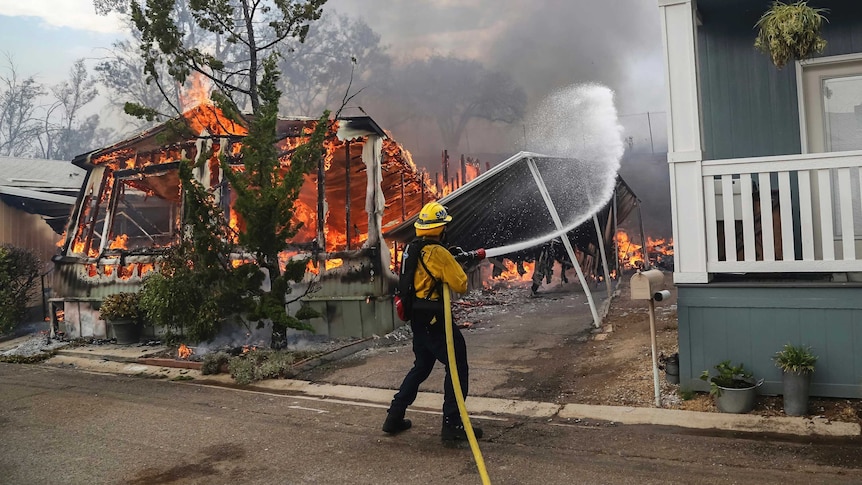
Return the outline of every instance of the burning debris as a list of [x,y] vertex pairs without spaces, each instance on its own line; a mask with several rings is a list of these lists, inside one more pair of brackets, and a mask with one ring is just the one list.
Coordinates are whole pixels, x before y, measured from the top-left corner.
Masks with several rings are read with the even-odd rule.
[[192,355],[194,354],[194,350],[190,347],[189,347],[184,344],[180,344],[177,351],[177,358],[184,360],[189,360]]
[[[644,256],[643,245],[639,245],[633,242],[626,231],[622,230],[618,230],[615,238],[618,251],[618,256],[621,266],[625,270],[641,269],[644,268]],[[663,238],[659,239],[654,239],[647,236],[647,250],[650,260],[650,266],[669,271],[673,271],[673,239],[669,241]]]

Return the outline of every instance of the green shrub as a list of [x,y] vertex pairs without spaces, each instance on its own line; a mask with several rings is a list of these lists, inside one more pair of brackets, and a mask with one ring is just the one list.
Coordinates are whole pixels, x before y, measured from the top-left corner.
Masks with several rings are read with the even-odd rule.
[[99,310],[102,319],[115,321],[124,320],[128,320],[139,321],[139,297],[138,293],[128,292],[122,292],[115,294],[106,296],[103,300],[102,304]]
[[201,373],[204,375],[209,375],[220,374],[222,366],[227,365],[230,359],[230,355],[225,352],[210,352],[204,356],[201,369]]
[[11,331],[25,317],[30,295],[39,282],[41,263],[38,257],[30,250],[9,245],[0,245],[0,334]]

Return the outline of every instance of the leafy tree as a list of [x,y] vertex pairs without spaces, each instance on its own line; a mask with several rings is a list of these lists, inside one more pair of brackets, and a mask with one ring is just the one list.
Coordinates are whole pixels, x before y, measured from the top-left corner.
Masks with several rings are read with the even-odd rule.
[[478,62],[449,56],[433,56],[426,59],[413,61],[397,70],[392,79],[392,89],[397,101],[409,111],[409,117],[430,117],[437,125],[446,148],[456,151],[467,125],[472,119],[484,119],[492,122],[513,123],[523,117],[526,105],[526,93],[506,73],[489,71]]
[[197,30],[187,32],[173,14],[178,5],[186,3],[173,0],[148,0],[145,6],[131,1],[131,18],[141,37],[140,51],[145,64],[145,73],[159,86],[164,86],[158,66],[164,66],[170,78],[182,85],[193,71],[210,79],[225,102],[250,110],[255,115],[260,112],[260,80],[264,60],[277,53],[287,39],[305,40],[311,22],[320,18],[325,0],[196,0],[188,3],[188,10],[198,30],[212,34],[212,42],[205,46],[191,38]]
[[184,206],[183,224],[186,229],[180,242],[169,249],[160,265],[157,273],[149,276],[144,283],[139,304],[150,321],[167,329],[167,339],[172,340],[177,333],[195,341],[209,340],[217,335],[222,320],[227,315],[248,311],[253,302],[252,295],[259,289],[262,278],[254,265],[245,265],[233,270],[230,258],[235,249],[229,236],[230,230],[213,195],[194,179],[191,163],[180,163],[179,172],[183,190]]
[[[147,284],[159,295],[151,300],[167,319],[189,298],[201,296],[171,294],[172,282],[177,280],[209,289],[204,293],[227,296],[201,299],[201,305],[194,304],[195,333],[199,337],[211,335],[219,316],[234,313],[246,315],[250,320],[269,318],[279,327],[303,328],[303,323],[286,314],[285,307],[291,281],[298,281],[304,273],[305,262],[291,263],[283,273],[278,261],[278,254],[300,227],[292,222],[293,206],[303,182],[303,175],[315,166],[322,155],[329,114],[324,112],[306,143],[295,150],[288,168],[283,168],[276,150],[278,105],[281,94],[277,87],[276,57],[287,40],[304,41],[311,23],[319,18],[324,0],[195,0],[187,3],[170,0],[148,0],[145,5],[130,3],[131,18],[140,37],[140,52],[145,75],[159,90],[174,112],[181,110],[169,97],[167,87],[172,83],[183,84],[189,75],[196,73],[210,80],[214,87],[212,98],[226,115],[249,127],[240,154],[245,171],[235,173],[224,158],[221,166],[237,195],[234,209],[246,220],[246,230],[239,235],[241,247],[254,255],[256,264],[245,264],[235,269],[226,260],[230,238],[223,230],[224,218],[211,202],[197,196],[187,197],[184,206],[193,219],[186,219],[193,236],[179,248],[183,257],[193,263],[170,265]],[[153,107],[130,102],[124,106],[127,113],[152,120],[164,114]],[[186,8],[194,24],[194,31],[182,28],[181,19],[175,15],[178,8]],[[257,266],[266,269],[271,279],[272,292],[259,291],[263,278]],[[195,182],[184,181],[183,190],[194,194]]]
[[15,156],[27,155],[31,150],[41,130],[40,122],[37,116],[38,100],[45,92],[44,87],[32,77],[20,78],[11,56],[6,54],[6,74],[0,76],[0,155]]

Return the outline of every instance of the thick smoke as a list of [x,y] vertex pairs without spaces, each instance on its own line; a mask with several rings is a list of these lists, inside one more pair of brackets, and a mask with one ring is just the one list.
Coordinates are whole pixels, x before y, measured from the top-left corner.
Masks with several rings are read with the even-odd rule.
[[[435,54],[456,56],[479,61],[489,69],[507,73],[525,90],[528,98],[527,112],[537,113],[543,100],[556,91],[572,85],[594,83],[606,86],[615,93],[614,103],[624,130],[623,138],[626,151],[620,172],[642,201],[649,235],[670,236],[668,174],[663,154],[666,150],[665,84],[661,46],[659,8],[655,1],[633,0],[592,1],[532,0],[367,0],[329,0],[325,8],[360,17],[381,36],[382,42],[401,63]],[[542,151],[533,145],[536,139],[533,122],[526,120],[511,126],[473,121],[459,151],[474,155],[484,154],[489,162],[495,163],[520,150]],[[444,147],[432,124],[411,121],[394,126],[384,114],[377,120],[392,129],[395,137],[413,151],[418,164],[433,172],[439,168],[439,152],[445,148],[457,157],[458,153],[452,147]],[[650,227],[649,218],[654,218],[654,227]]]
[[368,0],[361,2],[350,0],[329,0],[326,8],[361,17],[378,33],[396,56],[403,59],[413,59],[431,54],[451,55],[480,61],[490,69],[507,72],[526,90],[531,101],[537,103],[553,91],[575,83],[593,82],[608,86],[617,93],[618,108],[622,114],[664,110],[664,84],[662,64],[659,10],[656,2],[640,0],[585,1],[534,0]]

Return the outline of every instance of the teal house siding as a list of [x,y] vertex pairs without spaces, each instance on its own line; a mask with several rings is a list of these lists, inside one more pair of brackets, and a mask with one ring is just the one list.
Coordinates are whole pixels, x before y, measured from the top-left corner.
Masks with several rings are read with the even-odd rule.
[[[800,131],[795,68],[793,62],[778,70],[767,55],[754,48],[757,32],[755,24],[771,2],[723,2],[700,2],[702,23],[698,30],[699,81],[700,85],[703,126],[704,158],[708,160],[794,154],[801,153]],[[862,52],[862,22],[843,22],[838,20],[851,19],[862,19],[862,1],[825,1],[808,1],[812,7],[829,9],[827,18],[836,20],[823,25],[822,34],[828,43],[826,50],[819,56],[832,56]]]
[[724,159],[801,153],[795,74],[792,65],[778,71],[767,57],[753,47],[756,32],[753,27],[759,17],[758,11],[750,11],[742,15],[724,18],[707,18],[699,30],[698,41],[705,159]]
[[678,307],[681,385],[695,390],[708,391],[707,383],[699,379],[700,374],[724,360],[742,363],[758,377],[766,380],[760,390],[762,394],[782,394],[781,373],[771,357],[787,343],[810,346],[819,358],[812,380],[811,393],[816,396],[862,398],[862,284],[801,284],[749,282],[702,285],[679,285]]

